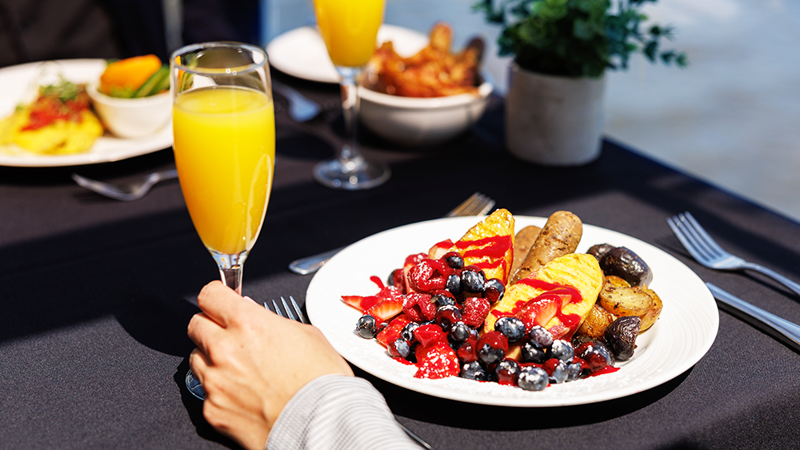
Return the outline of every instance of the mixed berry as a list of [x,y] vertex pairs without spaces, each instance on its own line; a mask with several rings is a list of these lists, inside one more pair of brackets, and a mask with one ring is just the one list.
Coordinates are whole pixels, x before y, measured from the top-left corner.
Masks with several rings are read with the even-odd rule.
[[[414,377],[435,379],[456,376],[479,381],[491,381],[532,391],[541,390],[553,383],[563,383],[614,371],[614,354],[601,342],[594,340],[579,342],[564,336],[555,337],[540,323],[541,305],[529,315],[504,316],[495,321],[494,330],[481,330],[494,304],[504,297],[505,282],[496,278],[487,279],[482,267],[466,264],[459,252],[448,252],[436,259],[421,253],[408,256],[403,267],[392,272],[386,286],[378,277],[371,277],[380,290],[375,296],[342,296],[343,302],[363,312],[356,324],[355,334],[366,339],[375,339],[385,347],[388,355],[406,364],[414,364],[418,368]],[[546,311],[545,316],[552,317],[556,311]]]

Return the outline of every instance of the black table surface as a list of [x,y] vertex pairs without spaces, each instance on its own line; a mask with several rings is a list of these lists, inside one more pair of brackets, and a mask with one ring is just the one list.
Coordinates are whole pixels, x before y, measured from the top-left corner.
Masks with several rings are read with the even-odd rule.
[[[175,167],[170,148],[165,150],[115,163],[61,168],[0,168],[0,448],[207,448],[236,447],[204,422],[201,403],[186,391],[183,380],[192,346],[185,327],[197,309],[195,298],[201,286],[219,276],[215,265],[194,231],[177,181],[162,183],[143,199],[131,203],[106,199],[76,186],[69,177],[72,172],[99,179],[122,182],[156,169]],[[484,117],[466,134],[437,148],[407,149],[387,144],[366,131],[362,135],[364,156],[389,162],[394,173],[387,185],[357,193],[328,189],[312,181],[311,168],[317,161],[331,156],[342,137],[337,88],[274,75],[327,106],[324,114],[309,123],[297,124],[287,117],[285,99],[276,98],[278,159],[271,202],[260,238],[245,267],[244,293],[260,300],[290,295],[302,302],[311,277],[292,274],[286,267],[294,259],[345,245],[388,228],[439,217],[473,192],[483,192],[516,215],[546,216],[557,210],[571,210],[584,221],[647,241],[677,257],[706,280],[789,320],[800,323],[800,298],[760,275],[710,271],[691,259],[667,226],[666,217],[689,209],[729,251],[800,281],[800,224],[658,162],[607,138],[598,161],[579,168],[548,168],[515,161],[504,149],[502,98],[493,97]],[[664,385],[629,397],[596,404],[556,408],[507,408],[458,403],[405,390],[357,370],[384,394],[397,419],[438,449],[535,448],[797,448],[800,444],[800,354],[734,314],[721,310],[718,337],[706,356],[691,369]]]

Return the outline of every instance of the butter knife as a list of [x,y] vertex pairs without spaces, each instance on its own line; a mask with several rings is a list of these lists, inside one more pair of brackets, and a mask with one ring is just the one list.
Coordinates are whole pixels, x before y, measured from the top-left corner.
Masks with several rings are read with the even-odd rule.
[[768,312],[734,296],[711,283],[705,282],[714,297],[719,301],[762,323],[781,335],[789,346],[796,350],[800,350],[800,326],[794,323]]

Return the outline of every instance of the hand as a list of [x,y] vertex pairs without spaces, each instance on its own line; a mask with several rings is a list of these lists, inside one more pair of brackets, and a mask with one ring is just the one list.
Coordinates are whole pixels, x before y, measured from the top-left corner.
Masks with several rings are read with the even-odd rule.
[[188,326],[188,335],[198,347],[191,353],[189,362],[192,370],[202,384],[206,394],[203,410],[204,416],[213,427],[236,440],[246,448],[263,449],[270,431],[283,408],[295,393],[307,383],[320,376],[328,374],[354,375],[349,366],[332,347],[317,328],[282,318],[253,302],[240,296],[217,280],[203,287],[198,297],[198,304],[203,312],[194,315]]

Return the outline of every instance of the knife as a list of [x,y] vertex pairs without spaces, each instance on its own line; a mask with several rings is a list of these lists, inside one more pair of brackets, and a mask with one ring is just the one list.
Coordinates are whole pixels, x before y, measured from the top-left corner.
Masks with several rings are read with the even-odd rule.
[[705,283],[715,298],[724,304],[729,306],[767,326],[772,330],[780,335],[779,337],[795,350],[800,350],[800,326],[794,323],[768,312],[734,296],[709,282]]

